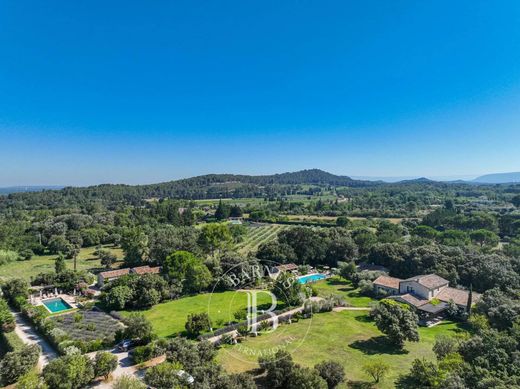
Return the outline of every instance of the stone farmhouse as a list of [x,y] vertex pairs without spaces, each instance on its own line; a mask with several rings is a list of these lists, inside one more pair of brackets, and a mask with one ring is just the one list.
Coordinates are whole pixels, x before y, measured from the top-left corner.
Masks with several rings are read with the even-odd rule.
[[145,265],[147,266],[143,266],[131,268],[125,268],[113,270],[102,272],[98,274],[98,279],[97,283],[100,288],[105,284],[109,282],[125,275],[132,274],[136,274],[140,275],[147,274],[159,274],[161,267],[152,267]]
[[[448,308],[448,304],[453,301],[461,310],[467,307],[469,296],[469,291],[450,287],[448,281],[441,277],[435,274],[415,276],[404,280],[384,275],[377,278],[373,283],[375,292],[379,294],[385,295],[389,298],[409,305],[414,307],[422,317],[428,317],[438,315]],[[472,303],[476,303],[482,295],[472,292]]]

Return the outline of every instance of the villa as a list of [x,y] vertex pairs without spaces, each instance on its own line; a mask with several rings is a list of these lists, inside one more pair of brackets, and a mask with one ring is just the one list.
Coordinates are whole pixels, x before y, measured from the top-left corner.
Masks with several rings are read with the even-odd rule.
[[[416,308],[422,317],[429,317],[440,314],[448,307],[448,303],[453,302],[460,308],[464,309],[467,307],[469,296],[469,291],[455,288],[449,287],[450,282],[435,274],[415,276],[404,280],[384,275],[377,278],[373,283],[375,292],[379,294],[385,294],[391,299],[405,303]],[[478,302],[481,296],[479,293],[472,292],[472,303]]]

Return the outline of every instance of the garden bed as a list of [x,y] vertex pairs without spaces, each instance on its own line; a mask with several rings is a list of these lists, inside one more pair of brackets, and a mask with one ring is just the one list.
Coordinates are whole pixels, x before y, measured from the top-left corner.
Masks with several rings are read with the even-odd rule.
[[113,337],[117,330],[122,329],[122,324],[104,312],[96,310],[87,310],[85,311],[78,311],[73,313],[56,316],[50,318],[55,324],[56,327],[64,331],[69,335],[71,339],[77,340],[88,341],[99,339],[104,339],[108,337]]

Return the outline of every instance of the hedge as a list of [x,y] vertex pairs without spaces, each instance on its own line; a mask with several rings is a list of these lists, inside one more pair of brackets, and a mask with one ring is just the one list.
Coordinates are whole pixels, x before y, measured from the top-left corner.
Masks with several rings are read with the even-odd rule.
[[[197,339],[202,340],[208,339],[212,337],[217,336],[236,330],[242,326],[247,325],[247,321],[242,321],[244,322],[235,323],[218,329],[212,332],[201,335]],[[282,314],[291,310],[295,309],[295,307],[287,307],[280,310],[273,311],[272,313],[278,316]],[[264,314],[257,317],[257,323],[271,318],[273,314]],[[288,318],[279,318],[277,319],[281,322],[288,320]]]
[[9,352],[15,351],[23,347],[24,345],[23,341],[19,338],[15,331],[12,331],[7,333],[0,333],[0,356],[2,356]]

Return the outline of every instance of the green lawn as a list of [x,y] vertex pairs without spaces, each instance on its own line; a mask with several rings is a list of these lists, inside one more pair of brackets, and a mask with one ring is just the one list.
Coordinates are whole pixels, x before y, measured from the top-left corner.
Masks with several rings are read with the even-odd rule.
[[[214,329],[224,326],[226,322],[234,321],[234,313],[240,310],[246,310],[247,304],[247,296],[245,292],[225,291],[227,292],[209,293],[186,297],[156,305],[145,311],[140,311],[151,321],[155,333],[160,337],[173,337],[184,331],[188,314],[193,313],[197,313],[208,312]],[[258,294],[258,304],[271,304],[270,297],[266,294]],[[125,311],[123,315],[129,313]]]
[[377,301],[372,298],[360,295],[359,290],[353,287],[351,283],[337,276],[314,283],[311,285],[318,290],[318,296],[326,296],[332,294],[341,295],[349,305],[355,307],[368,307],[371,303]]
[[461,331],[455,323],[444,323],[432,328],[420,328],[420,343],[406,343],[404,351],[397,350],[386,342],[383,335],[370,320],[366,312],[358,311],[342,311],[314,315],[313,320],[301,320],[297,323],[282,326],[270,334],[263,334],[255,338],[249,338],[239,345],[231,346],[225,346],[219,350],[218,360],[229,372],[239,372],[251,370],[258,367],[257,363],[258,353],[267,352],[277,346],[282,346],[292,353],[293,359],[299,364],[311,367],[324,360],[334,360],[344,365],[348,380],[359,381],[368,381],[368,377],[362,372],[362,366],[373,358],[381,358],[391,367],[387,378],[377,387],[382,388],[392,388],[395,380],[399,374],[407,372],[415,358],[434,358],[432,347],[436,334],[454,334]]
[[[29,280],[33,277],[42,272],[53,272],[56,255],[46,255],[42,256],[34,256],[31,260],[25,261],[16,261],[0,266],[0,279],[15,277],[19,277]],[[82,248],[78,256],[77,263],[78,270],[87,270],[101,268],[100,260],[93,254],[96,248],[94,246],[89,248]],[[104,247],[111,251],[119,258],[123,258],[123,253],[120,248]],[[73,260],[66,260],[67,267],[71,269],[73,268]]]

